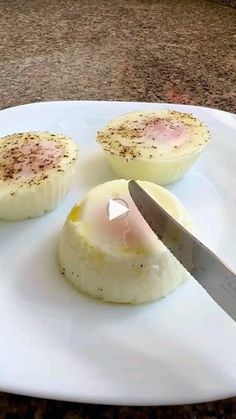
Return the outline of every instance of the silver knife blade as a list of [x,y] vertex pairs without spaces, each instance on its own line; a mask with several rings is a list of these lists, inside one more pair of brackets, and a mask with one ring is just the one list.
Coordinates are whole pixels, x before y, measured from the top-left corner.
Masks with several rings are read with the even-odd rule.
[[209,294],[223,309],[227,313],[236,321],[236,274],[229,268],[209,249],[180,224],[166,211],[146,192],[141,187],[137,182],[131,180],[128,185],[130,194],[136,206],[150,227],[157,236]]

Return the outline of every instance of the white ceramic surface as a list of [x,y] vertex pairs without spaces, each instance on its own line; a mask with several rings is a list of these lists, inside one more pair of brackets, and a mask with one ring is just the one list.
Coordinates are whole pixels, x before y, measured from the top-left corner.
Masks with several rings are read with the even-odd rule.
[[72,136],[80,144],[80,160],[72,189],[59,208],[40,218],[15,223],[0,222],[0,390],[50,398],[97,403],[151,405],[174,404],[196,402],[228,397],[236,395],[236,325],[214,302],[194,280],[190,280],[166,298],[156,303],[132,307],[100,303],[78,293],[65,282],[58,269],[56,251],[58,235],[70,208],[88,189],[100,183],[114,178],[95,139],[96,131],[114,116],[130,111],[146,109],[162,109],[169,108],[193,113],[207,123],[212,133],[213,141],[184,179],[169,187],[181,200],[190,212],[199,238],[236,270],[236,222],[235,218],[236,198],[236,140],[235,136],[236,120],[232,114],[205,108],[177,105],[111,102],[53,102],[26,105],[0,111],[0,136],[24,130],[47,130]]

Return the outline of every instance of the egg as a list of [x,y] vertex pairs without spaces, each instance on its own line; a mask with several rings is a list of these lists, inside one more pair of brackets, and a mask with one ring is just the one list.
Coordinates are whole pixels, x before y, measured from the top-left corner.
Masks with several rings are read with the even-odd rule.
[[[155,235],[137,209],[128,191],[128,180],[122,179],[104,183],[90,190],[86,195],[70,212],[60,235],[59,244],[59,260],[62,272],[69,281],[79,290],[91,296],[108,302],[138,304],[150,302],[165,296],[186,280],[189,274],[181,264]],[[187,228],[191,230],[191,223],[189,215],[178,199],[171,193],[162,187],[146,181],[139,181],[140,186],[144,189],[180,223]],[[109,200],[124,202],[129,209],[125,215],[112,219],[109,215]]]
[[192,165],[199,155],[210,141],[210,134],[206,125],[191,114],[169,110],[163,110],[159,111],[144,111],[128,113],[114,119],[98,132],[97,137],[97,141],[101,145],[114,172],[120,177],[152,181],[158,184],[163,185],[171,183],[180,179]]
[[70,188],[71,183],[77,158],[77,146],[70,138],[63,135],[53,134],[46,132],[27,132],[25,133],[16,133],[0,139],[0,219],[7,220],[21,220],[39,216],[55,208],[61,201]]

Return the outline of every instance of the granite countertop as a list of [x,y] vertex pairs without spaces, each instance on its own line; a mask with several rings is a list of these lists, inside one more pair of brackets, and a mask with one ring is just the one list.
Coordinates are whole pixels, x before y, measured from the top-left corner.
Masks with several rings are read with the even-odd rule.
[[[47,0],[0,0],[0,54],[1,58],[0,75],[0,108],[37,101],[78,99],[85,100],[122,100],[184,103],[213,107],[232,112],[236,111],[236,73],[235,44],[236,0]],[[66,418],[104,418],[129,419],[133,418],[194,419],[206,418],[231,419],[236,418],[236,398],[229,400],[188,406],[145,408],[112,407],[85,405],[36,399],[0,393],[0,419],[27,418]]]
[[236,84],[235,33],[235,10],[226,4],[236,4],[236,0],[224,0],[223,4],[210,0],[77,0],[0,0],[1,11],[0,20],[0,54],[1,58],[0,75],[0,108],[36,101],[74,99],[88,99],[177,102],[215,107],[228,111],[236,111],[236,97],[234,88]]

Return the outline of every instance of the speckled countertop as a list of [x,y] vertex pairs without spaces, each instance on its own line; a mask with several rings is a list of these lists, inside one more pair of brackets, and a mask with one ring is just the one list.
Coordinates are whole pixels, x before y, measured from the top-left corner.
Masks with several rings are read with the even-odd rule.
[[[232,112],[236,111],[236,56],[235,52],[236,36],[236,0],[61,0],[0,0],[0,108],[37,101],[71,99],[151,101],[158,102],[170,102],[201,105],[215,107]],[[229,400],[189,406],[146,408],[108,407],[76,404],[42,400],[0,393],[0,419],[28,418],[47,419],[97,418],[132,419],[156,418],[165,419],[198,419],[203,418],[236,419],[236,398]]]
[[208,0],[35,0],[0,0],[0,55],[1,59],[0,72],[0,108],[28,102],[44,100],[89,99],[178,102],[215,107],[230,111],[236,110],[235,84],[236,86],[235,29],[236,10],[226,5],[236,3],[231,0],[220,2]]

